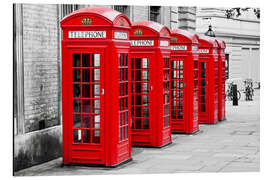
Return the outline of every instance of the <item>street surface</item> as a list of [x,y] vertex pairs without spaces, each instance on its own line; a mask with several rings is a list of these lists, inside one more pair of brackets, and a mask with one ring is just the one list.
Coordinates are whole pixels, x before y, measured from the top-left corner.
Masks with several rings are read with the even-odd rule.
[[67,166],[61,167],[61,157],[49,162],[16,172],[14,176],[37,176],[60,175],[71,175],[112,174],[167,173],[196,172],[258,172],[260,168],[260,113],[260,103],[259,99],[260,95],[260,90],[255,90],[255,94],[254,101],[244,101],[244,94],[243,94],[238,106],[232,106],[232,101],[226,102],[226,110],[227,120],[213,125],[200,125],[200,132],[194,135],[181,135],[177,134],[172,136],[173,144],[160,149],[150,148],[132,148],[132,155],[133,161],[116,168],[93,167],[77,166]]

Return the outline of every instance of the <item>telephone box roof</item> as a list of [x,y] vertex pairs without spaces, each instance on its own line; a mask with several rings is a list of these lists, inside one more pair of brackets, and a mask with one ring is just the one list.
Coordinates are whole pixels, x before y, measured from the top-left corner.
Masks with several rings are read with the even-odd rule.
[[112,9],[103,7],[88,7],[90,8],[85,8],[77,10],[68,15],[61,21],[61,25],[63,25],[70,20],[76,17],[81,16],[93,16],[98,17],[105,20],[106,21],[110,24],[115,25],[118,18],[122,17],[128,22],[128,26],[131,26],[131,23],[127,16],[124,14]]
[[174,35],[179,37],[181,38],[177,39],[178,42],[185,43],[196,43],[197,45],[198,41],[198,37],[199,38],[197,34],[193,33],[190,32],[185,30],[179,29],[174,29],[176,30],[171,30],[171,34],[172,36]]
[[226,47],[226,45],[224,41],[222,40],[216,39],[216,41],[218,45],[219,48],[225,49]]
[[[144,28],[147,29],[151,31],[155,34],[159,36],[170,36],[170,30],[165,26],[159,23],[151,21],[136,21],[138,22],[133,22],[132,25],[132,29],[140,28]],[[162,34],[162,32],[166,32],[166,34]]]
[[204,47],[217,48],[218,46],[217,42],[215,38],[203,35],[200,35],[199,37],[199,41],[200,47]]

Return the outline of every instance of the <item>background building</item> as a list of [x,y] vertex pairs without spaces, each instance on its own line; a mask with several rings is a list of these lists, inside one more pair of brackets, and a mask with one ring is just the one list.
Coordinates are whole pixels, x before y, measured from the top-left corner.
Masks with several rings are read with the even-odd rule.
[[228,19],[225,14],[225,8],[215,8],[206,7],[202,8],[197,8],[196,30],[198,34],[204,34],[208,29],[209,24],[211,24],[216,37],[225,41],[227,46],[225,51],[227,60],[228,70],[228,78],[232,80],[236,81],[241,88],[243,87],[243,80],[249,78],[256,82],[260,82],[260,20],[257,18],[252,9],[242,12],[241,16]]
[[[62,34],[60,26],[60,22],[63,17],[78,9],[97,5],[87,5],[27,4],[14,4],[13,9],[13,67],[14,77],[13,82],[14,116],[13,120],[14,130],[14,169],[15,171],[59,157],[62,155],[61,97],[61,44]],[[259,80],[259,20],[254,18],[246,17],[234,19],[226,19],[222,9],[210,8],[182,7],[172,6],[126,6],[108,5],[107,7],[115,9],[125,14],[130,18],[131,22],[137,21],[148,20],[155,21],[165,25],[171,29],[181,28],[193,32],[205,33],[208,29],[208,22],[204,19],[211,17],[211,21],[215,35],[226,41],[228,48],[225,50],[229,59],[229,78],[250,77]]]

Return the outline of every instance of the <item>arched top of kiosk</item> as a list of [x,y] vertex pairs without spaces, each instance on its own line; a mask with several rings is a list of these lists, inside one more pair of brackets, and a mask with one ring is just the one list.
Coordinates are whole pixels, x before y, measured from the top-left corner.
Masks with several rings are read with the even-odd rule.
[[131,23],[127,16],[124,14],[112,9],[103,7],[90,7],[88,8],[84,8],[73,12],[67,16],[61,21],[61,25],[62,27],[75,25],[73,26],[86,26],[84,27],[91,26],[104,26],[108,25],[115,26],[130,27]]
[[151,21],[140,21],[132,23],[132,25],[131,36],[135,35],[136,36],[153,36],[166,37],[170,37],[170,30],[165,26],[159,23]]
[[226,45],[224,41],[222,40],[216,39],[216,41],[218,45],[219,48],[224,49],[226,48]]
[[199,35],[199,41],[200,47],[206,47],[213,48],[217,48],[218,46],[216,39],[208,36],[201,35],[200,37]]
[[198,44],[198,38],[199,38],[197,34],[192,33],[181,29],[174,29],[176,30],[171,30],[171,42],[185,43],[189,43]]

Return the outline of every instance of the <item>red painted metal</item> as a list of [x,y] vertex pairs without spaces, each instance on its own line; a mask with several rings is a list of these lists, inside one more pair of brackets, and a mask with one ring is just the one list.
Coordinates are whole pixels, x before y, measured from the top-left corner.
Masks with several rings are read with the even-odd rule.
[[130,43],[129,36],[131,24],[127,16],[109,8],[86,8],[74,12],[64,18],[61,22],[61,26],[63,31],[62,50],[62,88],[63,130],[63,164],[77,163],[88,164],[98,164],[108,166],[115,166],[125,161],[130,160],[131,156],[130,118],[130,94],[128,90],[130,87],[129,80],[130,80],[128,64]]
[[199,95],[198,88],[198,79],[199,81],[198,72],[199,65],[198,58],[199,54],[198,53],[198,35],[183,30],[177,29],[172,31],[171,32],[171,57],[170,61],[171,67],[171,87],[170,91],[171,103],[170,113],[171,123],[171,128],[173,133],[193,133],[199,130],[198,109],[198,99]]
[[226,46],[225,42],[217,39],[216,40],[218,44],[218,81],[218,120],[224,120],[226,119],[225,110],[225,78],[226,80],[225,73],[225,50]]
[[131,133],[132,145],[139,146],[161,147],[170,143],[171,141],[171,131],[169,117],[169,71],[170,71],[169,67],[170,49],[169,44],[170,36],[170,32],[167,27],[155,22],[146,21],[142,22],[133,22],[130,36],[131,42],[131,117],[131,121],[132,129]]
[[199,44],[200,42],[199,49],[199,92],[199,123],[205,123],[212,124],[217,122],[218,120],[218,57],[217,50],[218,46],[217,43],[214,38],[213,38],[206,36],[199,36]]

